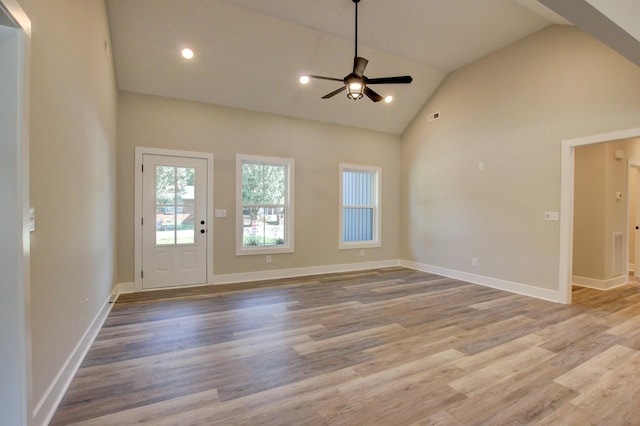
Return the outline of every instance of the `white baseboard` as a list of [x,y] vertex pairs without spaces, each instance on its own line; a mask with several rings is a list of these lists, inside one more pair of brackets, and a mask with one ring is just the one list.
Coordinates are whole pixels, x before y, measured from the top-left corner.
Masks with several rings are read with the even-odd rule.
[[[406,260],[395,259],[390,260],[319,266],[239,273],[215,275],[212,285],[234,284],[238,283],[276,279],[282,279],[323,274],[352,272],[371,269],[400,266],[425,272],[431,273],[509,292],[559,303],[563,303],[559,291],[540,288],[528,285],[470,273]],[[143,290],[136,289],[134,282],[120,283],[117,287],[120,294],[130,293]]]
[[563,303],[559,291],[540,288],[528,285],[504,280],[441,267],[410,261],[404,260],[400,262],[401,266],[446,277],[501,290],[558,303]]
[[627,275],[621,275],[623,276],[616,277],[606,280],[602,280],[585,277],[575,276],[572,277],[572,283],[577,286],[591,288],[601,290],[609,290],[626,284],[629,280]]
[[112,302],[117,299],[118,294],[116,286],[95,317],[75,347],[45,393],[32,412],[33,418],[30,424],[39,425],[47,425],[51,420],[78,369],[104,323],[113,306]]
[[401,261],[397,259],[389,260],[364,262],[345,264],[329,265],[261,271],[242,273],[223,274],[215,275],[212,283],[172,287],[144,289],[137,288],[135,282],[118,283],[116,287],[119,294],[169,289],[193,287],[200,287],[208,285],[216,285],[235,284],[254,281],[259,281],[290,278],[314,275],[351,272],[390,267],[400,266]]
[[214,285],[241,283],[245,282],[298,277],[323,274],[351,272],[389,267],[400,266],[401,260],[393,260],[375,261],[332,265],[308,267],[285,269],[262,271],[242,273],[214,275]]

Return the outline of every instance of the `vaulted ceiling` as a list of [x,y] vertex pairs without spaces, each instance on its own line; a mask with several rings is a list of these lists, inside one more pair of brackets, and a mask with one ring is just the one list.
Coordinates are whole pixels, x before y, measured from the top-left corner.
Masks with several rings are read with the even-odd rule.
[[[321,96],[339,87],[341,83],[319,80],[303,87],[298,81],[298,76],[308,73],[342,78],[351,71],[354,52],[354,2],[348,0],[108,0],[112,46],[119,89],[339,124],[399,134],[403,131],[448,73],[554,23],[569,23],[535,0],[364,0],[359,3],[359,55],[370,60],[365,73],[369,78],[411,74],[415,80],[409,85],[377,85],[374,89],[384,96],[390,94],[395,98],[392,103],[374,103],[367,99],[352,101],[341,94],[325,101]],[[194,60],[184,60],[179,54],[182,47],[189,47],[195,51]]]

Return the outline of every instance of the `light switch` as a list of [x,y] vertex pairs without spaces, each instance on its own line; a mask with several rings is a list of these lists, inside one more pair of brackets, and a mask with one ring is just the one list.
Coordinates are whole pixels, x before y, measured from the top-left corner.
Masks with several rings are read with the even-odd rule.
[[30,209],[30,229],[29,227],[30,232],[34,232],[35,230],[35,210],[32,206]]
[[220,218],[224,218],[227,216],[227,212],[226,209],[216,209],[215,212],[215,217]]

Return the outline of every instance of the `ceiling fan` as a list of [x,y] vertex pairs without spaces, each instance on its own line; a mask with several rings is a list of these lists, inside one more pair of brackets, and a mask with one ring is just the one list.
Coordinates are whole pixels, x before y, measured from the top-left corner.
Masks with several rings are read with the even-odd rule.
[[353,66],[353,71],[342,79],[315,75],[304,75],[300,77],[301,84],[307,84],[310,79],[318,79],[342,82],[344,85],[322,97],[322,99],[328,99],[346,90],[348,99],[357,100],[361,98],[365,95],[373,101],[378,102],[384,99],[381,95],[374,91],[368,86],[378,84],[407,84],[412,82],[412,77],[408,75],[404,76],[373,78],[368,78],[363,74],[368,63],[367,59],[358,56],[358,4],[361,0],[352,0],[355,5],[355,52]]

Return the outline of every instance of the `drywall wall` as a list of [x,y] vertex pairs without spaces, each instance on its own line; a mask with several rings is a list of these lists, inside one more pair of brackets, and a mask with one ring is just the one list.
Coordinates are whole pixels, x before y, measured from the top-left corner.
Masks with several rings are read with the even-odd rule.
[[[227,218],[216,218],[213,225],[214,239],[214,275],[399,259],[399,222],[400,202],[399,189],[400,137],[395,135],[204,104],[124,92],[120,92],[118,106],[118,280],[123,283],[134,281],[134,224],[139,222],[134,219],[134,150],[136,146],[214,153],[214,209],[227,209]],[[272,264],[266,264],[265,255],[235,256],[235,162],[237,153],[291,158],[295,159],[295,253],[272,255]],[[360,256],[360,250],[338,250],[338,222],[339,162],[377,166],[382,167],[382,247],[365,250],[365,256]]]
[[61,0],[57,1],[21,0],[21,4],[32,23],[31,77],[30,176],[31,205],[35,208],[36,230],[31,235],[31,310],[33,381],[33,400],[36,407],[48,396],[48,391],[92,321],[109,297],[114,284],[115,262],[115,154],[117,93],[112,61],[105,49],[105,40],[110,41],[105,2],[101,0]]
[[[565,26],[552,26],[511,45],[449,75],[403,135],[402,164],[403,211],[402,226],[402,257],[407,260],[543,289],[558,290],[559,256],[559,222],[544,221],[544,211],[558,211],[560,207],[560,150],[561,140],[635,127],[640,123],[640,68],[576,28]],[[429,122],[428,115],[440,111],[439,120]],[[477,267],[470,264],[473,257],[478,259]],[[479,171],[479,163],[483,163],[484,171]]]
[[607,144],[595,144],[575,148],[574,182],[574,218],[573,241],[573,275],[598,280],[606,280],[605,263],[605,248],[606,200],[606,163]]

